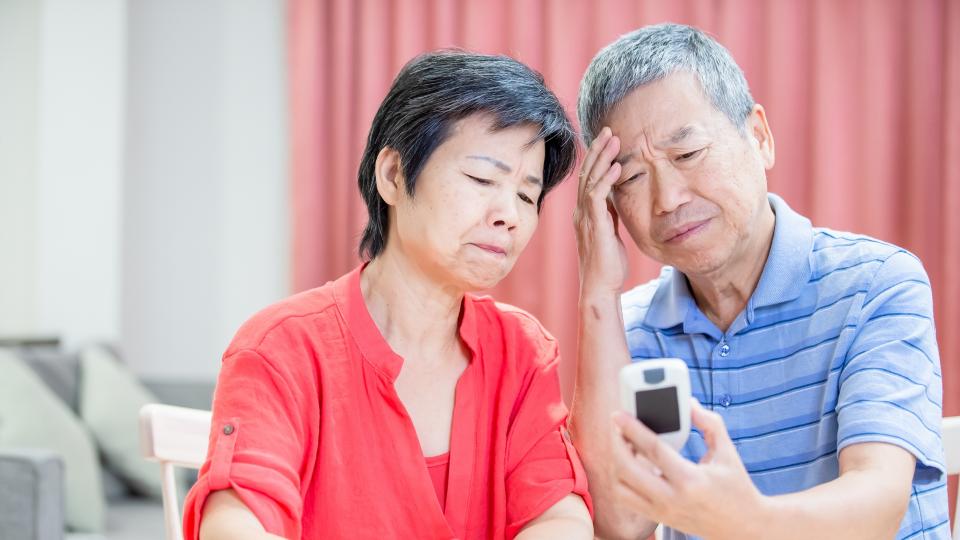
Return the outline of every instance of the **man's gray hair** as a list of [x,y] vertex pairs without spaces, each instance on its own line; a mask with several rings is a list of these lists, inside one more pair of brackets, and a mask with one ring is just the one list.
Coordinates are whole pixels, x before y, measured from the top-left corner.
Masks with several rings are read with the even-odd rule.
[[642,28],[624,35],[604,48],[594,57],[581,82],[578,103],[578,115],[584,141],[588,146],[603,126],[607,113],[634,89],[659,80],[677,71],[687,70],[697,77],[704,92],[715,108],[727,116],[734,126],[744,133],[745,121],[754,105],[744,74],[725,48],[705,33],[690,26],[667,23]]

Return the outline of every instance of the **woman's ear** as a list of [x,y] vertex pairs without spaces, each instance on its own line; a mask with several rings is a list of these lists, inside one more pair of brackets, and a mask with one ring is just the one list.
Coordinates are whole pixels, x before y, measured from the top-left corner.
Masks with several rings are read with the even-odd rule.
[[375,164],[375,173],[377,189],[382,199],[390,206],[395,206],[402,195],[405,180],[403,176],[399,153],[395,149],[388,147],[383,147],[378,155]]

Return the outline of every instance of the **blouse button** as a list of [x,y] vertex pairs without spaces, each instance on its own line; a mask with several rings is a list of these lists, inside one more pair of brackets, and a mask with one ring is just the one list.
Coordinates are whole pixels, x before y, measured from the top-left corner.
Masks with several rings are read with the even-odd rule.
[[235,429],[233,425],[231,424],[225,424],[223,428],[223,433],[228,436],[232,434],[233,433]]

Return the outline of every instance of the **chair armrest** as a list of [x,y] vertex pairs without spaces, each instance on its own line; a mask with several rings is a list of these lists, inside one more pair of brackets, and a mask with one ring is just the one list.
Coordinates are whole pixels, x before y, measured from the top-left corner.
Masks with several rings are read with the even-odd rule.
[[57,454],[47,450],[35,449],[0,449],[0,529],[5,540],[62,540],[64,536],[64,495],[63,462]]

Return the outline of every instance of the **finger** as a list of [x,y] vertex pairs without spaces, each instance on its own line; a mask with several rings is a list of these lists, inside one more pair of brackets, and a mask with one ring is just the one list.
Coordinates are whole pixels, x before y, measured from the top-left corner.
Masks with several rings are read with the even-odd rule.
[[579,176],[578,193],[582,196],[588,175],[598,156],[609,141],[612,133],[608,127],[604,127],[590,144],[588,151],[580,168]]
[[614,415],[614,420],[623,434],[624,438],[633,444],[635,448],[655,466],[661,470],[663,475],[671,485],[681,484],[693,475],[695,470],[694,465],[665,443],[651,430],[637,420],[619,410]]
[[583,169],[587,171],[585,189],[588,193],[605,178],[610,168],[615,167],[619,168],[620,164],[614,161],[620,151],[620,142],[619,138],[615,136],[611,136],[594,161],[590,169]]
[[691,422],[702,434],[709,450],[700,462],[708,462],[719,456],[726,458],[737,456],[736,450],[730,438],[721,415],[706,409],[695,399],[691,398]]
[[615,207],[612,201],[608,196],[607,201],[607,209],[613,223],[614,233],[618,238],[620,237],[619,230],[619,217]]

